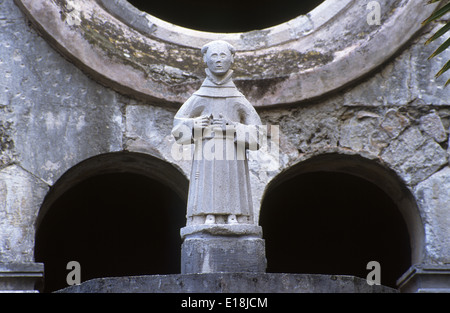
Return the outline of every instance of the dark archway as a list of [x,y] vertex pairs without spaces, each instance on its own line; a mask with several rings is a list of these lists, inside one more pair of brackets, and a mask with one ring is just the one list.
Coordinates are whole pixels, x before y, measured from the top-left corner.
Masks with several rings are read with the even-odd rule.
[[[290,173],[283,173],[287,176],[276,182],[268,189],[262,205],[260,223],[263,228],[268,262],[268,272],[306,273],[351,275],[366,278],[369,272],[366,268],[368,261],[378,261],[381,266],[381,284],[396,288],[396,281],[412,264],[413,247],[410,232],[416,228],[405,223],[403,202],[407,196],[398,195],[402,200],[393,199],[384,189],[393,183],[387,180],[382,189],[370,180],[376,176],[381,177],[381,167],[375,166],[369,170],[362,165],[367,162],[358,157],[327,156],[317,158],[293,168]],[[378,172],[373,176],[368,173],[376,167]]]
[[[81,179],[82,175],[72,184],[63,188],[63,182],[71,181],[67,176],[62,178],[46,199],[41,210],[36,236],[35,258],[37,262],[43,262],[45,266],[45,283],[43,287],[44,293],[67,287],[66,277],[69,272],[66,268],[68,261],[78,261],[81,266],[81,280],[85,281],[93,278],[104,277],[180,273],[180,251],[181,241],[178,230],[185,225],[185,200],[163,182],[149,175],[143,166],[141,173],[137,173],[123,163],[124,157],[142,165],[139,160],[146,159],[156,163],[163,162],[142,155],[124,154],[101,157],[111,160],[103,164],[116,164],[116,171],[92,172],[85,179]],[[82,171],[86,166],[78,166],[67,175],[72,178],[75,173]],[[95,158],[87,163],[96,162]]]
[[276,2],[269,0],[253,0],[243,1],[237,0],[219,1],[197,0],[192,1],[178,0],[155,1],[137,0],[129,0],[129,2],[139,9],[168,22],[181,26],[202,31],[230,33],[231,32],[245,32],[274,26],[309,12],[325,0],[310,0],[306,1],[290,0],[281,0]]

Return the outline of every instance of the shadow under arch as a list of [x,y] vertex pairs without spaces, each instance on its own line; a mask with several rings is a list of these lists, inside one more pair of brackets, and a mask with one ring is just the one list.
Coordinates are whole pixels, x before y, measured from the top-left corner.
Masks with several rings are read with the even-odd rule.
[[81,162],[70,169],[56,182],[45,198],[36,221],[35,261],[45,264],[45,279],[41,291],[50,292],[67,286],[66,277],[69,272],[66,268],[68,261],[79,261],[81,268],[81,281],[99,277],[123,276],[180,273],[180,251],[181,239],[178,230],[185,225],[185,205],[187,197],[188,181],[180,171],[168,163],[150,155],[126,152],[118,152],[96,156]]
[[312,157],[285,170],[272,180],[266,188],[262,202],[260,223],[263,228],[268,262],[268,272],[278,272],[330,274],[346,274],[365,278],[370,271],[365,268],[369,261],[378,261],[381,266],[381,284],[396,288],[396,280],[413,264],[420,263],[423,256],[424,238],[424,229],[414,197],[394,171],[373,160],[366,159],[358,155],[347,155],[331,153]]
[[[161,2],[156,1],[134,0],[129,0],[130,3],[140,10],[144,11],[165,21],[184,27],[202,31],[226,33],[242,32],[258,30],[274,26],[308,13],[323,2],[325,0],[309,0],[305,1],[289,0],[282,0],[277,2],[275,6],[272,1],[250,0],[244,1],[234,0],[230,0],[226,2],[215,2],[204,0],[197,0],[193,2],[173,0]],[[215,14],[212,12],[220,12],[220,14]]]

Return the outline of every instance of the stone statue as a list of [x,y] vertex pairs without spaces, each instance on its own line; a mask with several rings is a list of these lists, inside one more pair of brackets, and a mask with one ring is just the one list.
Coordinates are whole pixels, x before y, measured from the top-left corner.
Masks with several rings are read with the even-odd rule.
[[235,48],[227,42],[218,40],[206,44],[201,50],[207,66],[206,72],[207,76],[200,88],[184,103],[175,116],[172,133],[179,144],[195,144],[191,173],[187,209],[187,225],[242,224],[254,224],[248,165],[246,150],[259,150],[259,141],[262,135],[261,121],[256,111],[244,96],[237,89],[231,78],[233,72],[230,68],[234,61]]

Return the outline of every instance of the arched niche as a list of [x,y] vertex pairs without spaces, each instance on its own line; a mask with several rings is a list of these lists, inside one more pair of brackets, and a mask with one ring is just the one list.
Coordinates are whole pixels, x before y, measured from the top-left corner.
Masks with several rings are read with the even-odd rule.
[[120,152],[102,155],[88,159],[73,167],[60,178],[52,188],[45,199],[40,210],[36,224],[35,261],[45,263],[45,280],[41,290],[47,292],[67,287],[66,278],[69,272],[66,268],[68,261],[77,261],[81,265],[81,281],[99,277],[123,276],[159,274],[171,274],[180,272],[180,249],[181,241],[179,230],[185,223],[185,206],[187,194],[188,181],[181,173],[171,165],[154,157],[145,154]]
[[267,186],[262,203],[260,221],[266,242],[266,254],[268,262],[268,272],[280,272],[352,275],[365,278],[369,271],[366,267],[369,261],[378,261],[381,266],[381,283],[396,288],[396,281],[413,264],[420,263],[423,256],[424,238],[424,230],[417,206],[411,193],[394,172],[377,162],[355,155],[325,154],[300,162],[281,173]]
[[[356,83],[377,69],[402,49],[421,28],[421,22],[436,9],[437,4],[427,5],[422,0],[379,0],[375,10],[370,4],[374,1],[342,0],[338,1],[326,0],[311,11],[271,27],[250,31],[227,33],[194,30],[176,25],[139,10],[126,0],[87,0],[83,1],[63,0],[14,0],[47,40],[66,57],[98,81],[122,93],[164,105],[180,106],[200,86],[205,76],[200,48],[207,42],[219,39],[225,40],[236,46],[234,81],[255,107],[270,107],[288,104],[298,106]],[[373,23],[367,21],[371,14],[379,15],[379,22]],[[215,12],[205,12],[213,16]]]

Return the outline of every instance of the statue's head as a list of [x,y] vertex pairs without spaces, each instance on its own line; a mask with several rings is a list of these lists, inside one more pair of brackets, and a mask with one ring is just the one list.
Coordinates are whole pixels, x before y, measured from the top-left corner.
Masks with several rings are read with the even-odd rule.
[[227,73],[230,69],[231,65],[234,61],[234,57],[236,50],[232,45],[224,41],[219,40],[213,41],[203,46],[201,50],[205,62],[212,73],[217,76],[221,76]]

